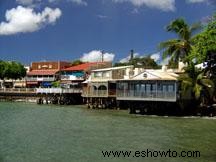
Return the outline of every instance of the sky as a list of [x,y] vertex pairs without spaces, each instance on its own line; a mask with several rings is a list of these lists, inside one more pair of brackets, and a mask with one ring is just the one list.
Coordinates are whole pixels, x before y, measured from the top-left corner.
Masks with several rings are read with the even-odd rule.
[[161,57],[161,53],[157,48],[158,44],[163,41],[177,37],[174,34],[166,32],[165,27],[173,20],[182,16],[190,24],[205,20],[215,12],[216,0],[0,0],[0,60],[17,61],[27,65],[34,61],[55,61],[59,60],[66,61],[71,61],[77,59],[84,61],[97,61],[101,60],[101,54],[103,50],[105,61],[123,62],[127,61],[131,49],[135,50],[135,56],[145,56],[149,55],[158,62],[162,64]]

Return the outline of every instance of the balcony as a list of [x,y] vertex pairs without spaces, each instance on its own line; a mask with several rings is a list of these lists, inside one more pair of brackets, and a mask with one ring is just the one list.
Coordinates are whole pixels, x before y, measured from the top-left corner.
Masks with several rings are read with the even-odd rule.
[[82,96],[85,97],[108,97],[108,93],[107,90],[93,90],[91,91],[83,91]]
[[69,81],[84,80],[84,77],[79,77],[72,75],[61,75],[61,77],[60,77],[62,81],[68,80],[66,81],[70,80]]
[[142,91],[137,91],[131,90],[127,91],[119,90],[117,92],[117,100],[130,100],[147,101],[161,101],[176,102],[176,93],[175,91],[171,92],[155,91],[148,92]]

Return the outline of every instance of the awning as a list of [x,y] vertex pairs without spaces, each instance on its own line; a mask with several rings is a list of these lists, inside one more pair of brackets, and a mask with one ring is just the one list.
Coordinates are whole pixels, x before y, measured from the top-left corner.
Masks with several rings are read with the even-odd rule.
[[42,86],[46,86],[44,87],[48,86],[52,86],[52,83],[50,82],[42,82]]
[[16,86],[19,87],[23,87],[27,84],[24,82],[22,83],[14,83],[15,88]]
[[39,83],[34,81],[35,82],[28,82],[30,81],[26,82],[26,84],[31,85],[37,85]]

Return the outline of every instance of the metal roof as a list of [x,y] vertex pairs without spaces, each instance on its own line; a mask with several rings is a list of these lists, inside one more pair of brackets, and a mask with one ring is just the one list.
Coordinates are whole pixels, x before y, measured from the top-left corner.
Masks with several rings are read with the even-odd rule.
[[99,72],[106,71],[115,70],[129,68],[133,68],[133,65],[128,65],[130,66],[122,66],[116,67],[106,68],[100,69],[92,70],[92,72]]
[[132,80],[177,80],[178,76],[177,74],[170,72],[168,72],[160,70],[145,70],[145,71],[129,79]]
[[29,72],[28,71],[27,75],[54,75],[60,70],[33,70]]

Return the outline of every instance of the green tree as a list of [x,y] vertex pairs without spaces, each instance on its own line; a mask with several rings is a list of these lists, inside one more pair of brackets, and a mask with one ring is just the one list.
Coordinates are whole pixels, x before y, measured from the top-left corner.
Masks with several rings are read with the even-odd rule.
[[12,61],[0,61],[0,79],[6,79],[4,78],[11,79],[20,79],[26,76],[26,70],[22,64],[18,62]]
[[80,60],[75,60],[73,61],[72,61],[71,65],[74,66],[84,63]]
[[115,63],[114,66],[121,66],[134,65],[134,67],[139,67],[147,69],[156,69],[161,67],[149,56],[145,56],[147,57],[137,57],[133,58],[128,62],[121,63],[119,62],[120,63]]
[[178,18],[171,22],[166,28],[167,31],[170,32],[177,34],[178,38],[174,39],[171,39],[160,43],[159,45],[159,49],[162,50],[163,50],[163,58],[171,57],[171,58],[176,64],[179,60],[189,63],[190,61],[189,59],[188,61],[188,56],[192,48],[192,44],[191,40],[194,33],[196,31],[200,28],[200,24],[198,23],[194,24],[191,26],[190,26],[186,23],[184,19],[180,18]]
[[193,41],[194,47],[191,53],[190,58],[191,59],[195,59],[197,63],[203,63],[206,59],[208,56],[208,54],[215,53],[216,53],[216,43],[215,45],[216,39],[216,13],[212,18],[210,22],[205,26],[203,27],[203,31],[195,36],[192,41]]
[[195,67],[196,66],[192,63],[187,67],[185,69],[185,73],[180,75],[179,80],[181,83],[182,96],[186,96],[188,92],[192,91],[191,92],[191,99],[193,103],[202,103],[202,105],[208,105],[212,101],[214,93],[215,85],[213,81],[209,79],[204,77],[204,72],[201,70]]
[[[202,32],[201,32],[194,37],[193,42],[194,43],[194,47],[190,55],[190,59],[192,60],[192,59],[196,61],[196,63],[201,63],[206,62],[207,67],[204,70],[204,75],[209,79],[211,79],[216,85],[216,43],[215,45],[216,39],[216,12],[212,17],[210,21],[204,26]],[[214,94],[213,101],[216,102],[216,90],[215,88]]]
[[58,88],[59,86],[60,88],[60,81],[54,81],[56,82],[52,82],[52,87]]
[[0,78],[2,81],[5,77],[5,75],[6,63],[4,61],[0,60]]

